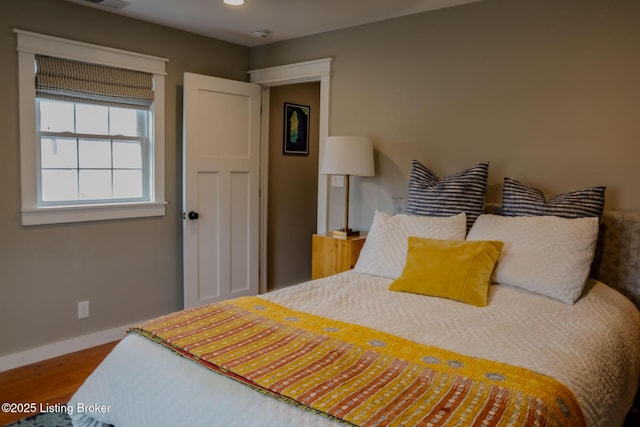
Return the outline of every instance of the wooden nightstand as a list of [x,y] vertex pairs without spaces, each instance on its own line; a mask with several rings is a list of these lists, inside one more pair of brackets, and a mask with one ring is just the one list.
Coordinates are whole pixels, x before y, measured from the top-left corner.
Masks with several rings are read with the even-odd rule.
[[316,279],[335,274],[351,269],[355,266],[357,260],[366,238],[366,234],[351,236],[345,239],[334,238],[330,232],[325,234],[314,234],[312,237],[312,279]]

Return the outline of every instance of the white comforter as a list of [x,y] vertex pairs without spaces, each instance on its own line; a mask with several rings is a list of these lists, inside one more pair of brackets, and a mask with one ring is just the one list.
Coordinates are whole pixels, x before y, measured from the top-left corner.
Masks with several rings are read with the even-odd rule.
[[[504,286],[492,286],[488,307],[479,308],[448,300],[388,291],[390,280],[351,272],[341,274],[263,295],[265,299],[295,309],[377,329],[422,343],[440,347],[468,355],[518,365],[554,377],[571,389],[581,405],[590,426],[620,426],[634,398],[640,372],[640,313],[626,298],[602,283],[590,281],[584,296],[573,306]],[[211,372],[140,336],[130,335],[121,342],[78,391],[69,405],[73,408],[92,407],[104,412],[76,412],[71,416],[76,426],[102,426],[104,422],[118,427],[171,426],[332,426],[336,422],[286,404],[258,393],[241,384]]]

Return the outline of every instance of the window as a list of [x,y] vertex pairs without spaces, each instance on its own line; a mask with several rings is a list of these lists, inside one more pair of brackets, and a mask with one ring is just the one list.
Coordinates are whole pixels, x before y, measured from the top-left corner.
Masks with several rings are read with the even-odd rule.
[[22,225],[84,221],[164,215],[164,144],[163,137],[164,115],[164,59],[15,30],[18,35],[20,97]]
[[148,111],[38,99],[36,103],[39,147],[39,206],[75,204],[79,201],[86,203],[102,203],[116,201],[149,201],[148,184]]

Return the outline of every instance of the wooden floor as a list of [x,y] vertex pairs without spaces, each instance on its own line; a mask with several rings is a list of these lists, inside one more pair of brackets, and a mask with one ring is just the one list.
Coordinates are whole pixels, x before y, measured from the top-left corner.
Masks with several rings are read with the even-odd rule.
[[[39,409],[41,403],[50,405],[67,403],[75,392],[88,376],[107,355],[117,343],[115,342],[106,344],[4,372],[0,372],[0,403],[36,403]],[[6,413],[0,410],[0,424],[2,426],[34,414],[28,413]]]

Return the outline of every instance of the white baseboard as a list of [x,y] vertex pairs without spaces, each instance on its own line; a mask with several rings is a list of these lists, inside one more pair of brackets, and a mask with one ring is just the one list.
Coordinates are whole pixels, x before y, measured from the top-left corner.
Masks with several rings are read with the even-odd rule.
[[20,352],[3,356],[0,356],[0,372],[35,363],[48,359],[81,350],[122,339],[130,326],[138,325],[144,322],[137,322],[134,324],[121,326],[62,341],[56,342]]

